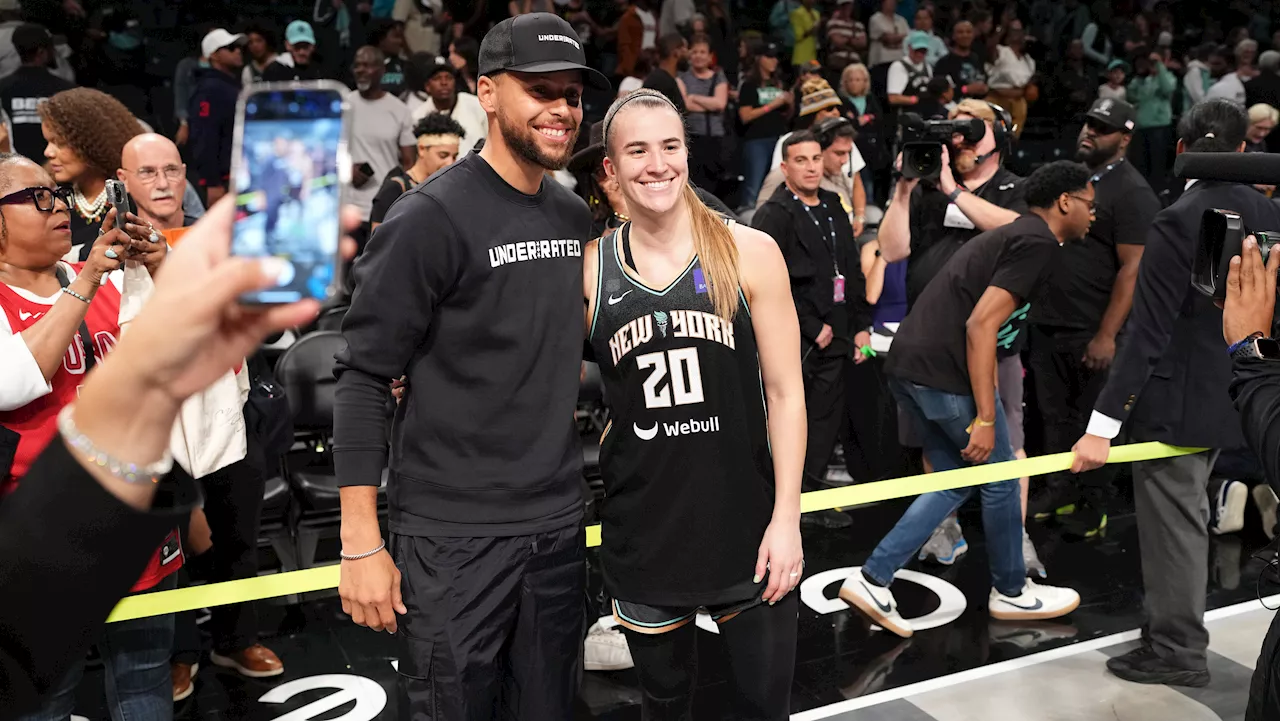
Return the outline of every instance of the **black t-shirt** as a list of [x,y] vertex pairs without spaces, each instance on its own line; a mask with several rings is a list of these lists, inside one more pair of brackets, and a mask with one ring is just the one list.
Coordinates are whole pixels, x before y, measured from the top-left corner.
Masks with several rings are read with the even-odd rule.
[[57,93],[75,86],[71,83],[54,75],[47,68],[31,66],[21,66],[16,71],[0,80],[0,105],[10,119],[12,150],[42,165],[45,161],[43,154],[46,144],[41,131],[41,121],[36,108],[40,102]]
[[897,331],[886,369],[896,377],[922,385],[960,395],[972,395],[967,363],[966,323],[987,287],[1001,287],[1013,295],[1017,303],[1013,316],[1025,315],[1025,307],[1044,285],[1051,266],[1061,249],[1044,220],[1034,215],[1025,215],[1012,223],[979,235],[959,249],[915,303]]
[[683,114],[686,108],[679,87],[675,78],[662,68],[658,67],[653,69],[644,82],[643,87],[656,90],[665,95]]
[[955,89],[956,101],[967,96],[961,90],[964,86],[974,83],[987,83],[987,76],[983,63],[975,53],[971,52],[968,56],[962,56],[951,53],[940,58],[934,67],[934,76],[945,76],[950,78]]
[[1048,290],[1032,311],[1032,322],[1039,324],[1096,331],[1108,305],[1119,265],[1117,244],[1144,245],[1147,233],[1162,205],[1143,176],[1132,164],[1122,160],[1108,171],[1104,167],[1095,176],[1096,217],[1085,239],[1066,244],[1054,266]]
[[403,61],[399,57],[387,56],[384,62],[384,72],[381,85],[385,91],[397,97],[403,93],[406,87]]
[[[746,124],[743,139],[750,140],[779,137],[788,131],[788,107],[783,105],[765,114]],[[741,107],[757,108],[767,105],[787,90],[779,86],[761,86],[751,80],[746,80],[741,87],[739,94],[739,103]]]
[[263,71],[262,78],[264,82],[283,82],[301,80],[308,80],[327,79],[326,75],[318,65],[313,62],[305,66],[289,66],[276,62],[272,62]]
[[[913,191],[910,201],[910,246],[911,252],[907,273],[908,305],[913,304],[928,284],[962,245],[982,232],[975,227],[961,227],[965,225],[973,226],[956,207],[949,217],[947,212],[950,202],[947,197],[935,188],[920,184]],[[1021,214],[1027,211],[1024,196],[1023,179],[1001,167],[989,181],[971,192],[993,204]]]
[[373,201],[369,220],[373,223],[381,223],[384,219],[389,208],[402,194],[413,188],[416,184],[406,171],[400,167],[396,167],[385,176],[384,181]]

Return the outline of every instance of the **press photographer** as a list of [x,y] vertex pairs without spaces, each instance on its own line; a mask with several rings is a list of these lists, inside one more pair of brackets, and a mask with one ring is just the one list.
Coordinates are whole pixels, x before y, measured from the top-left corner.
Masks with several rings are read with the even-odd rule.
[[[1204,621],[1209,535],[1208,479],[1220,450],[1243,447],[1239,416],[1230,403],[1231,362],[1221,345],[1223,313],[1208,296],[1193,291],[1191,279],[1205,210],[1231,208],[1252,228],[1280,228],[1280,208],[1248,184],[1216,180],[1191,180],[1180,200],[1158,214],[1147,237],[1125,336],[1085,433],[1075,445],[1072,472],[1092,470],[1106,461],[1111,443],[1125,425],[1130,441],[1158,441],[1177,446],[1210,448],[1198,454],[1133,463],[1133,475],[1147,619],[1140,648],[1106,662],[1109,670],[1120,678],[1139,683],[1203,686],[1209,683],[1207,652],[1209,637]],[[1191,109],[1181,120],[1177,152],[1235,154],[1243,151],[1248,122],[1244,109],[1228,100],[1209,100]]]
[[[1233,376],[1229,390],[1240,416],[1246,441],[1260,460],[1268,480],[1275,490],[1280,473],[1280,361],[1280,349],[1275,340],[1266,336],[1273,324],[1276,295],[1277,272],[1280,268],[1280,253],[1270,253],[1265,268],[1256,241],[1251,237],[1244,241],[1241,255],[1231,259],[1226,288],[1222,333],[1231,359]],[[1280,717],[1280,669],[1276,666],[1280,651],[1280,616],[1276,616],[1265,637],[1252,680],[1244,721],[1259,721]]]

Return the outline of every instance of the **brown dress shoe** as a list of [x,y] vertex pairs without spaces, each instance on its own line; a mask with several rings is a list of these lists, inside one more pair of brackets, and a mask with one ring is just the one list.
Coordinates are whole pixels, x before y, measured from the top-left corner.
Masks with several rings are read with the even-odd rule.
[[217,666],[233,669],[244,676],[252,678],[263,678],[281,675],[284,671],[283,664],[275,653],[261,644],[256,644],[245,649],[224,654],[215,651],[210,654],[211,661]]
[[171,663],[171,673],[173,693],[173,699],[175,703],[190,697],[194,691],[194,678],[199,668],[198,664]]

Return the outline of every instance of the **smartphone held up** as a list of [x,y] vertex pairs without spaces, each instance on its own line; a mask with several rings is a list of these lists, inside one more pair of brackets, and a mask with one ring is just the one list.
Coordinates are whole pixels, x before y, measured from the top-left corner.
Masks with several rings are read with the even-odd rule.
[[277,257],[286,263],[276,286],[242,297],[244,304],[283,304],[309,298],[325,301],[340,288],[342,263],[339,255],[340,213],[344,186],[350,182],[351,164],[348,151],[349,108],[346,87],[328,80],[251,85],[242,92],[237,109],[231,171],[236,207],[232,253],[244,257]]

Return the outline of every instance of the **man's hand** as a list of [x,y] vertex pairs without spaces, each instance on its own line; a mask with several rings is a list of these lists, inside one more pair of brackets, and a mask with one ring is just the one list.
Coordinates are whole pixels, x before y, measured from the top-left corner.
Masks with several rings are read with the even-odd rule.
[[871,334],[865,330],[856,334],[854,338],[854,345],[853,358],[856,364],[860,364],[868,360],[868,356],[864,355],[860,349],[870,346],[871,340]]
[[352,183],[354,187],[361,188],[369,182],[373,178],[369,175],[364,173],[361,167],[364,163],[353,164],[352,173]]
[[952,172],[949,154],[949,147],[945,142],[942,146],[941,168],[938,186],[941,192],[948,195],[955,191],[958,186],[955,180]]
[[815,341],[820,349],[825,349],[829,346],[833,339],[833,332],[831,327],[827,324],[823,324],[822,328]]
[[1246,238],[1242,247],[1242,255],[1231,258],[1227,284],[1227,292],[1223,308],[1223,336],[1228,345],[1238,342],[1256,332],[1265,336],[1270,334],[1276,297],[1277,272],[1280,268],[1280,252],[1272,252],[1265,268],[1255,238],[1251,235]]
[[[340,568],[340,583],[339,590],[343,612],[349,614],[356,624],[378,631],[386,630],[393,635],[397,629],[396,614],[407,614],[407,609],[403,603],[401,593],[401,575],[389,553],[385,549],[372,556],[357,560],[342,560]],[[355,553],[360,553],[364,550],[350,549]]]
[[961,457],[972,463],[977,464],[986,463],[994,447],[995,439],[995,425],[980,425],[975,422],[970,433],[970,440],[968,446],[961,451]]
[[1085,433],[1073,447],[1074,458],[1070,469],[1071,473],[1076,474],[1099,468],[1105,464],[1108,458],[1112,440]]
[[897,156],[894,163],[894,168],[899,174],[898,180],[895,189],[895,193],[904,193],[903,197],[908,198],[919,182],[920,178],[907,178],[901,175],[902,161],[901,151]]
[[862,235],[865,229],[865,217],[859,215],[852,218],[853,235],[855,239]]
[[183,146],[188,142],[189,136],[189,124],[185,121],[181,121],[175,134],[174,141],[176,145]]
[[1113,362],[1116,351],[1116,343],[1114,338],[1098,334],[1089,342],[1082,360],[1087,368],[1096,371],[1106,370]]

